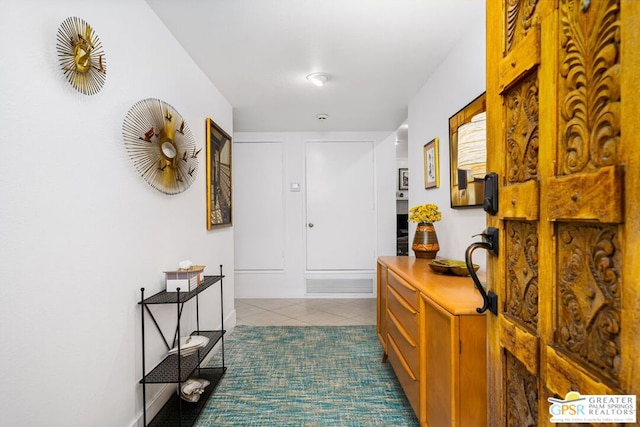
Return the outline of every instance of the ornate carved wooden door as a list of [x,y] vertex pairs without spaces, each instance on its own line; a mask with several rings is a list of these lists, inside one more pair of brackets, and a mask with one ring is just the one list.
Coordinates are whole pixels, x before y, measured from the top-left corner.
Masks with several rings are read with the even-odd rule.
[[499,315],[489,315],[489,426],[527,426],[550,425],[548,397],[564,398],[570,390],[585,394],[640,394],[640,262],[634,257],[640,253],[640,177],[639,88],[640,1],[630,0],[487,0],[487,68],[488,170],[500,173],[499,213],[488,217],[488,224],[500,229],[500,257],[489,257],[488,287],[498,294]]

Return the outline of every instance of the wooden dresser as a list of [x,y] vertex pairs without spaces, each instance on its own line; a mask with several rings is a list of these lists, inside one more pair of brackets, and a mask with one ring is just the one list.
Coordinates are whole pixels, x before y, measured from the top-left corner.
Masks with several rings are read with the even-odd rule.
[[398,257],[379,257],[377,271],[378,302],[377,307],[377,332],[384,350],[383,362],[388,358],[421,424],[430,427],[459,426],[464,427],[487,426],[486,320],[484,314],[478,315],[475,308],[482,306],[482,299],[469,278],[435,274],[428,266],[428,260],[402,256]]

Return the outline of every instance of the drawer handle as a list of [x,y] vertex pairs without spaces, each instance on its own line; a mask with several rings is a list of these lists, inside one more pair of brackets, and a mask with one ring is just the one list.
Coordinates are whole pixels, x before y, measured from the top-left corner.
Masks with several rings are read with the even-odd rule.
[[390,272],[392,276],[398,284],[404,288],[408,289],[410,291],[415,293],[416,289],[407,283],[399,276],[393,271]]
[[390,343],[398,357],[398,359],[402,365],[404,369],[411,378],[412,380],[417,381],[416,377],[413,373],[411,369],[404,359],[401,352],[397,346],[395,342],[391,336],[388,336],[389,340]]
[[405,302],[403,297],[396,291],[392,288],[388,288],[392,293],[398,302],[412,314],[417,314],[417,311],[407,303]]
[[389,312],[389,315],[392,321],[396,326],[396,327],[400,333],[410,345],[414,348],[418,347],[417,346],[414,341],[412,337],[410,337],[401,324],[401,323],[392,312]]

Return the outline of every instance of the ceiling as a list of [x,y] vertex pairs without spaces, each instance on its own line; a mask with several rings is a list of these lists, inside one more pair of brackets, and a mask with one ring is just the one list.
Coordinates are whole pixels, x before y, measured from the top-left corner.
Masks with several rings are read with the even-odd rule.
[[[234,131],[395,131],[407,118],[407,105],[454,46],[464,37],[466,29],[484,18],[485,1],[475,0],[146,0],[151,7],[197,64],[234,108]],[[305,77],[314,71],[330,74],[330,80],[322,87],[313,86]],[[317,120],[319,114],[328,114],[328,120]]]

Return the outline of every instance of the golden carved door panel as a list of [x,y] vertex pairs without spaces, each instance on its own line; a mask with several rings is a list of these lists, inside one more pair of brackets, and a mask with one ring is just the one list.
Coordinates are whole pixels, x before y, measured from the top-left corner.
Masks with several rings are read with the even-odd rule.
[[548,397],[563,398],[570,390],[585,394],[637,394],[640,390],[640,314],[640,264],[633,257],[640,245],[640,145],[636,115],[640,115],[640,61],[637,54],[640,43],[640,2],[629,0],[507,0],[503,2],[487,2],[487,170],[499,173],[499,213],[487,218],[487,224],[500,229],[500,255],[488,259],[488,287],[498,295],[498,316],[488,316],[489,348],[489,425],[530,426],[551,425]]

